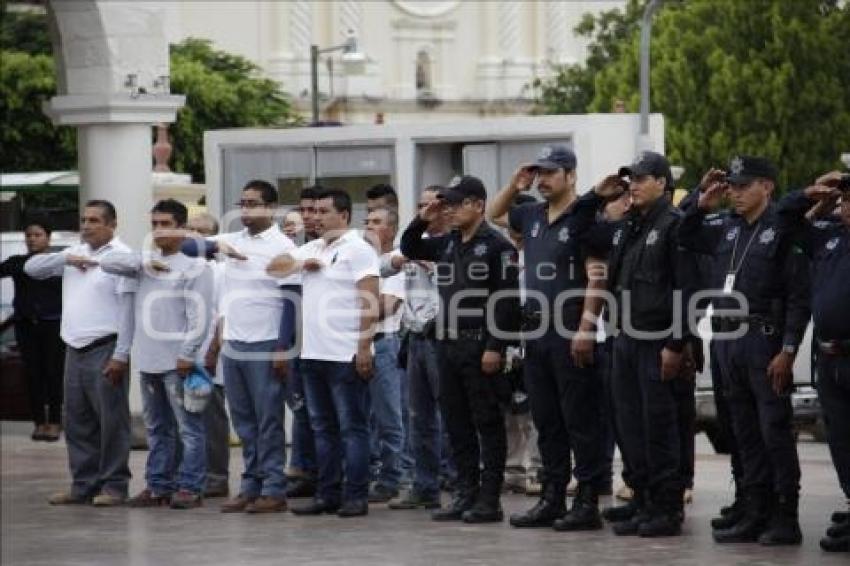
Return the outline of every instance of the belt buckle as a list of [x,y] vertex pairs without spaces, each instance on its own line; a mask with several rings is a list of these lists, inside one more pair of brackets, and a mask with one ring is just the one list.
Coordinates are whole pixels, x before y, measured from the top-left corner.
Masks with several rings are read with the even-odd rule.
[[776,327],[773,325],[769,323],[764,323],[761,325],[762,333],[766,336],[771,336],[775,334],[776,332]]
[[838,342],[834,341],[830,341],[826,342],[820,342],[819,346],[822,353],[832,356],[837,356],[841,353],[841,349]]

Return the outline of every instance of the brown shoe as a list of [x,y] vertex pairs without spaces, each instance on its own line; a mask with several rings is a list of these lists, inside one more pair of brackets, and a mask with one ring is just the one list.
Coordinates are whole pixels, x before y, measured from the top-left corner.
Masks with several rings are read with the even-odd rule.
[[165,495],[156,495],[149,489],[145,489],[127,501],[129,507],[136,508],[142,508],[168,506],[171,500],[171,496],[167,494]]
[[45,424],[42,440],[50,442],[54,442],[58,441],[60,437],[61,427],[59,424]]
[[201,507],[203,504],[201,495],[181,488],[177,493],[175,493],[171,499],[170,505],[171,509],[189,509]]
[[82,505],[90,503],[92,501],[87,498],[76,496],[69,492],[62,492],[51,495],[48,499],[48,503],[52,505]]
[[45,437],[46,429],[47,425],[43,424],[36,424],[30,438],[34,441],[41,441],[46,439]]
[[285,498],[269,496],[262,496],[246,506],[245,512],[250,514],[273,513],[286,511],[288,507],[287,502]]
[[92,504],[97,507],[112,507],[124,505],[127,501],[125,496],[104,491],[93,498]]
[[222,504],[220,509],[222,513],[237,513],[244,512],[249,504],[254,502],[257,498],[255,497],[247,496],[240,494],[235,497],[227,500]]

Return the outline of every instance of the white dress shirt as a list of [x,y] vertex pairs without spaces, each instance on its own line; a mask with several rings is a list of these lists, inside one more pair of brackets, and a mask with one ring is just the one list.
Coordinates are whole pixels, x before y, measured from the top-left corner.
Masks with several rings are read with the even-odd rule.
[[273,224],[269,229],[252,236],[247,229],[238,232],[225,234],[212,238],[218,241],[225,242],[249,259],[243,260],[225,258],[220,309],[224,319],[223,339],[246,342],[259,342],[279,339],[283,302],[281,285],[298,284],[300,278],[296,275],[281,279],[273,278],[266,273],[266,268],[274,257],[295,250],[295,246],[289,238],[282,233],[277,225]]
[[360,332],[361,312],[357,283],[365,278],[379,275],[379,258],[373,248],[354,230],[350,230],[330,244],[323,239],[313,240],[294,251],[292,255],[298,260],[317,259],[323,264],[322,269],[312,272],[302,272],[303,307],[302,318],[303,333],[300,358],[305,359],[340,362],[351,362],[356,354]]
[[53,254],[36,254],[25,263],[24,271],[37,280],[59,275],[63,277],[63,298],[60,334],[64,342],[72,348],[82,348],[101,338],[113,334],[119,334],[113,358],[126,361],[129,356],[133,322],[133,293],[135,286],[124,278],[104,272],[99,266],[83,270],[66,264],[66,257],[70,255],[83,256],[99,262],[112,251],[131,252],[129,248],[116,237],[94,251],[88,243],[82,242]]
[[[393,275],[382,276],[380,280],[380,294],[394,296],[403,302],[405,297],[405,276],[404,272],[400,272]],[[402,304],[399,305],[395,312],[387,316],[378,323],[377,332],[386,333],[396,333],[400,331],[403,308]],[[382,261],[400,253],[397,249],[381,256]]]

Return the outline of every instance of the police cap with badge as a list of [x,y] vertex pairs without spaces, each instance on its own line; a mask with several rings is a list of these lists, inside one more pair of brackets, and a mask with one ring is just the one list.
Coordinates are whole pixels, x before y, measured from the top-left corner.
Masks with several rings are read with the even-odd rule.
[[658,153],[650,151],[643,151],[631,165],[624,166],[619,169],[618,174],[621,177],[627,177],[634,179],[641,176],[648,175],[658,178],[663,178],[666,180],[665,191],[671,191],[675,190],[675,185],[673,179],[672,172],[668,160],[662,155]]
[[476,177],[468,175],[453,178],[449,185],[438,193],[437,198],[441,199],[447,204],[459,204],[468,199],[485,201],[487,196],[485,188],[481,180]]
[[544,170],[548,171],[562,169],[569,171],[574,170],[577,165],[577,159],[575,153],[565,145],[561,144],[553,144],[543,148],[535,161],[524,166],[528,170]]
[[777,178],[777,169],[767,158],[741,155],[731,158],[727,176],[727,182],[731,185],[747,185],[757,179],[766,179],[776,182]]

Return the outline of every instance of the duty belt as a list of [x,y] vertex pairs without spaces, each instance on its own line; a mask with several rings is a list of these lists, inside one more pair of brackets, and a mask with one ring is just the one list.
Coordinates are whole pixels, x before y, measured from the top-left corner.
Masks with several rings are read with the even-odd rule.
[[443,340],[475,340],[479,341],[483,339],[485,334],[483,329],[479,328],[475,329],[465,329],[447,330],[444,335]]
[[741,328],[742,325],[747,324],[750,328],[754,327],[758,329],[766,336],[772,336],[778,332],[777,325],[770,319],[761,315],[749,315],[751,316],[729,317],[712,317],[711,324],[713,332],[734,332]]
[[838,357],[850,356],[850,339],[845,340],[834,340],[824,341],[818,340],[817,342],[820,353],[831,356],[840,356]]

